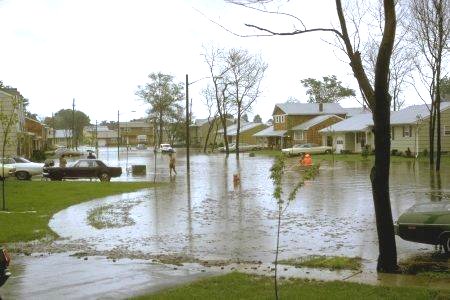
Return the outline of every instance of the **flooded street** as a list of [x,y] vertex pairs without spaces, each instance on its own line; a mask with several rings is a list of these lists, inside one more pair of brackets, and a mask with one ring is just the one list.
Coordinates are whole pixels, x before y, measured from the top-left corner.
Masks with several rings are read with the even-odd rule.
[[[177,176],[169,179],[168,156],[157,154],[155,173],[153,152],[132,150],[128,154],[121,152],[120,163],[124,172],[118,181],[139,180],[168,182],[163,187],[99,199],[73,206],[56,214],[49,225],[62,239],[55,243],[68,243],[80,245],[94,254],[107,256],[114,252],[119,257],[153,258],[161,255],[183,257],[190,260],[271,263],[274,259],[277,217],[277,206],[271,195],[273,186],[268,174],[274,158],[262,156],[251,157],[245,152],[238,161],[233,154],[227,160],[223,154],[192,154],[190,177],[186,176],[185,154],[181,149],[177,154]],[[281,232],[281,259],[312,255],[330,255],[359,256],[363,258],[365,268],[374,271],[378,250],[371,189],[369,178],[371,162],[352,162],[338,161],[334,163],[323,161],[317,178],[300,189],[294,202],[290,203],[283,216]],[[149,277],[168,278],[167,283],[175,279],[154,274],[162,274],[172,268],[137,260],[125,260],[101,262],[99,258],[90,258],[86,262],[63,253],[42,258],[19,258],[15,275],[0,293],[5,296],[24,298],[23,289],[34,291],[31,285],[43,286],[31,278],[39,273],[45,274],[49,285],[56,288],[61,280],[61,274],[52,271],[71,265],[87,265],[74,271],[82,277],[90,273],[90,280],[98,283],[99,289],[93,288],[96,294],[73,293],[73,298],[94,297],[101,295],[114,298],[125,296],[120,293],[121,285],[114,286],[106,280],[110,287],[104,295],[101,287],[105,274],[119,268],[124,276],[136,276],[138,285],[144,282],[156,282]],[[391,164],[391,200],[394,220],[406,209],[417,203],[450,199],[450,174],[448,166],[443,167],[440,177],[431,176],[427,164],[414,165],[409,162]],[[431,246],[407,242],[397,238],[397,250],[400,258],[435,248]],[[286,170],[284,187],[286,196],[301,174],[295,170]],[[117,151],[101,151],[99,157],[112,166],[117,165]],[[124,171],[130,165],[146,165],[147,176],[135,176]],[[185,268],[180,278],[188,278],[206,271],[194,267]],[[233,176],[240,173],[241,185],[233,185]],[[291,158],[287,164],[294,165],[297,159]],[[42,269],[44,263],[50,270]],[[317,163],[321,156],[314,156]],[[128,280],[131,286],[137,282]],[[75,283],[82,285],[76,278]]]

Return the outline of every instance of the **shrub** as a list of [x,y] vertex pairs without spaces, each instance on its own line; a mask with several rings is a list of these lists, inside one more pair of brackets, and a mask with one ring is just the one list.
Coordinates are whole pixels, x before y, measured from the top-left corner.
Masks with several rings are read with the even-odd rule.
[[392,149],[391,151],[391,155],[394,156],[399,155],[399,153],[398,149]]
[[422,154],[424,157],[428,157],[428,150],[425,148],[422,152]]
[[33,152],[30,159],[33,161],[40,162],[44,162],[46,159],[46,155],[44,151],[42,150],[33,150]]
[[406,151],[405,152],[405,156],[408,157],[412,157],[412,153],[409,147],[408,147]]
[[363,158],[367,158],[369,156],[370,152],[368,145],[365,145],[362,150],[361,154]]

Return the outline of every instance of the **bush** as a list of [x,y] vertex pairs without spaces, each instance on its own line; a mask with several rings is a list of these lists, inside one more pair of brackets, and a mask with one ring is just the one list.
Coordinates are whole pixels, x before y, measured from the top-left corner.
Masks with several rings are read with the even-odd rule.
[[367,145],[365,145],[362,150],[361,154],[363,158],[367,158],[368,157],[370,153],[369,146]]
[[425,148],[422,152],[422,156],[427,157],[428,157],[428,150]]
[[46,155],[44,151],[42,150],[33,150],[33,152],[30,159],[32,160],[30,161],[43,162],[46,160]]
[[340,153],[343,154],[349,154],[352,152],[349,150],[341,150]]
[[391,151],[391,155],[394,156],[399,155],[399,153],[398,149],[392,149]]

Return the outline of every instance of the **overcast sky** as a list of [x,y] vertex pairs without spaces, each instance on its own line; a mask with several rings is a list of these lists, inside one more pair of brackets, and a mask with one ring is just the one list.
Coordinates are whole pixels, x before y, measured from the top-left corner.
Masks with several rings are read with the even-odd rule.
[[[0,79],[6,84],[17,88],[30,102],[29,110],[41,117],[48,116],[63,108],[71,108],[73,97],[77,109],[88,114],[92,122],[117,119],[117,110],[121,111],[121,119],[126,120],[144,116],[148,106],[135,95],[138,85],[146,84],[148,73],[159,72],[171,74],[180,82],[185,82],[185,74],[189,74],[190,82],[208,76],[208,69],[201,56],[204,46],[247,49],[252,53],[260,55],[269,66],[262,85],[262,95],[249,115],[260,114],[264,121],[270,118],[274,104],[284,102],[291,96],[305,103],[308,99],[299,80],[310,77],[315,78],[334,74],[347,86],[357,90],[356,82],[345,58],[340,51],[323,40],[334,41],[330,34],[316,34],[287,37],[263,37],[241,38],[233,35],[210,21],[212,20],[235,32],[250,33],[243,23],[252,23],[275,29],[293,29],[296,23],[291,19],[265,15],[218,0],[132,0],[126,1],[102,0],[0,0],[0,29],[1,35],[0,54],[1,58]],[[315,25],[326,27],[336,23],[334,1],[330,0],[280,2],[279,10],[292,13],[300,17],[311,27]],[[204,79],[190,86],[194,116],[200,118],[208,116],[200,92],[209,79]],[[347,107],[360,105],[354,100],[350,99],[340,103]],[[408,104],[414,103],[413,99],[407,99]]]

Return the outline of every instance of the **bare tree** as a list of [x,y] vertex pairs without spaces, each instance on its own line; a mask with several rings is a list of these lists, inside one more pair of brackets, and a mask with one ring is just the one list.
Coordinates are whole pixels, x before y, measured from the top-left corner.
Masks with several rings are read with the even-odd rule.
[[207,88],[210,92],[210,97],[215,100],[217,111],[223,131],[225,149],[227,157],[229,154],[229,148],[227,136],[227,120],[231,107],[231,103],[228,97],[229,93],[228,91],[229,85],[225,76],[229,69],[225,67],[223,63],[225,56],[223,50],[211,48],[212,49],[205,49],[203,55],[208,66],[211,80],[211,84]]
[[246,50],[238,49],[232,49],[227,52],[225,63],[225,67],[228,71],[224,75],[229,84],[228,97],[235,107],[237,115],[236,151],[236,157],[239,158],[239,148],[241,119],[245,113],[249,110],[260,94],[260,84],[263,78],[265,70],[267,69],[267,64],[262,61],[260,57],[252,55]]
[[[204,91],[203,89],[203,94],[205,98],[206,103],[205,104],[208,110],[208,115],[207,120],[208,124],[208,128],[203,147],[203,152],[206,153],[207,148],[211,134],[212,130],[213,132],[214,127],[216,127],[216,131],[217,133],[218,113],[215,104],[214,92],[211,89],[211,87],[207,87]],[[213,152],[215,145],[215,139],[212,144],[212,149],[211,149]]]
[[[383,26],[383,34],[378,49],[375,71],[374,84],[370,82],[363,64],[360,50],[358,49],[359,41],[352,43],[354,40],[349,33],[346,16],[340,0],[335,0],[336,8],[340,29],[332,28],[307,28],[301,20],[291,14],[283,14],[295,18],[301,24],[302,28],[284,32],[274,31],[264,27],[251,24],[245,24],[250,28],[258,30],[260,36],[277,36],[298,35],[313,32],[333,33],[342,43],[342,48],[350,62],[352,70],[367,103],[373,112],[375,144],[375,164],[370,173],[379,245],[379,253],[377,270],[381,272],[394,272],[398,271],[397,260],[397,255],[389,191],[390,140],[390,103],[391,97],[389,93],[389,68],[395,37],[396,23],[395,0],[383,0],[384,21]],[[244,1],[228,0],[228,2],[244,5],[248,5],[269,2],[266,0],[250,0]]]
[[450,6],[448,0],[411,0],[409,5],[411,23],[409,29],[411,36],[411,40],[421,55],[416,61],[416,65],[422,81],[426,86],[431,100],[429,124],[430,167],[434,166],[434,143],[436,134],[436,170],[440,171],[441,153],[441,120],[440,111],[441,95],[442,63],[445,56],[445,50],[448,45],[450,33]]
[[[405,102],[403,95],[404,87],[409,83],[407,81],[414,69],[414,60],[416,53],[415,49],[407,42],[408,25],[398,26],[392,54],[389,72],[389,80],[390,94],[392,98],[391,104],[393,111],[401,110]],[[383,22],[382,5],[381,1],[377,1],[378,5],[368,7],[370,19],[366,22],[370,27],[368,40],[364,45],[364,53],[363,62],[368,74],[369,79],[373,85],[375,77],[375,69],[379,43],[383,33]],[[406,19],[406,10],[401,5],[397,11],[397,24],[404,24]]]

